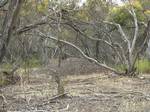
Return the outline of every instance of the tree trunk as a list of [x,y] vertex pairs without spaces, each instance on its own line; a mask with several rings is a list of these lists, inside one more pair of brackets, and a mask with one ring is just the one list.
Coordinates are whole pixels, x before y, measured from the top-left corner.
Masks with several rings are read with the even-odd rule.
[[15,27],[17,21],[17,17],[18,17],[22,2],[24,1],[22,0],[9,0],[8,12],[7,12],[3,23],[2,30],[2,35],[0,39],[0,62],[1,63],[6,53],[7,47],[9,43],[9,42],[14,30],[16,29],[16,25]]
[[101,42],[97,41],[96,44],[95,53],[96,51],[96,59],[99,60],[99,43]]

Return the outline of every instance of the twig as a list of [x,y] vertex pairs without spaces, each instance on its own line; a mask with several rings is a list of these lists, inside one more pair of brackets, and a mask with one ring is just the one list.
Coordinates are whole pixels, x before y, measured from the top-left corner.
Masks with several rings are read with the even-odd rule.
[[45,105],[51,103],[52,100],[55,100],[64,96],[68,94],[69,93],[63,93],[65,94],[60,94],[49,99],[48,100],[48,101],[42,104],[39,105]]
[[7,104],[7,102],[6,97],[2,94],[0,94],[0,95],[2,98],[5,104]]
[[68,94],[69,93],[62,93],[64,94],[60,94],[49,99],[50,100],[54,100],[58,98],[62,97]]

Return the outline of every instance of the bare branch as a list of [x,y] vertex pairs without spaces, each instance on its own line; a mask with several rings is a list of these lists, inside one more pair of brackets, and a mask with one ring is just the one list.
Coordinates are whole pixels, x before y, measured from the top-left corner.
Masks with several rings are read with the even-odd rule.
[[[109,42],[106,40],[98,38],[94,38],[85,34],[85,33],[75,26],[70,24],[68,24],[71,28],[72,26],[72,28],[83,36],[86,37],[91,40],[95,41],[99,41],[103,42],[111,48],[113,49],[111,50],[114,50],[118,56],[120,60],[121,61],[122,61],[121,56],[119,52],[119,50],[118,52],[112,42]],[[124,54],[122,53],[121,53],[122,55]],[[106,32],[105,31],[105,33],[106,33]],[[109,40],[110,40],[110,39],[109,38]],[[123,57],[124,57],[124,56],[123,55]]]
[[123,38],[122,39],[127,42],[129,41],[128,37],[126,36],[121,26],[120,25],[120,24],[115,23],[107,21],[102,21],[106,24],[108,24],[113,25],[117,27],[119,32],[122,36]]
[[147,28],[146,26],[145,30],[143,34],[143,39],[144,37],[143,42],[140,46],[140,49],[139,49],[134,57],[133,61],[133,65],[135,63],[138,56],[138,55],[147,49],[148,43],[150,39],[150,21],[149,19],[147,26],[146,24]]
[[78,28],[73,25],[69,24],[68,25],[74,29],[74,30],[78,32],[83,36],[88,38],[89,39],[96,41],[102,41],[103,42],[112,48],[114,46],[112,44],[107,41],[103,39],[95,38],[92,37],[87,35]]
[[135,44],[138,36],[138,32],[139,28],[138,27],[138,23],[136,15],[134,10],[132,6],[130,11],[129,9],[129,13],[133,16],[135,28],[134,35],[131,48],[131,52],[132,54],[135,47]]
[[121,55],[123,59],[123,60],[127,66],[128,64],[127,59],[124,51],[122,47],[119,43],[115,43],[116,46],[120,49]]
[[121,26],[120,25],[120,24],[115,23],[107,21],[102,21],[107,24],[114,25],[117,27],[119,32],[122,36],[124,41],[128,43],[127,44],[129,52],[131,52],[131,46],[130,41],[124,32]]
[[144,27],[147,27],[147,24],[144,22],[139,22],[139,21],[137,22],[141,25],[144,25]]
[[77,51],[81,53],[81,54],[84,58],[89,60],[93,62],[102,67],[104,67],[104,68],[109,70],[118,74],[120,74],[122,73],[118,73],[115,69],[110,67],[105,64],[100,63],[96,60],[95,59],[88,56],[78,47],[73,44],[69,42],[64,40],[59,40],[61,39],[58,40],[57,38],[50,36],[48,36],[39,31],[37,31],[42,38],[47,38],[55,41],[59,41],[60,42],[68,45],[76,49]]
[[20,34],[27,31],[31,30],[38,27],[39,26],[43,25],[47,23],[46,21],[42,21],[38,22],[35,22],[37,23],[27,25],[18,29],[17,29],[16,33],[19,34]]
[[148,46],[148,43],[150,39],[150,20],[149,20],[146,28],[145,29],[144,33],[143,34],[144,41],[142,45],[140,47],[140,51],[139,52],[145,51],[146,49],[145,45],[146,46]]

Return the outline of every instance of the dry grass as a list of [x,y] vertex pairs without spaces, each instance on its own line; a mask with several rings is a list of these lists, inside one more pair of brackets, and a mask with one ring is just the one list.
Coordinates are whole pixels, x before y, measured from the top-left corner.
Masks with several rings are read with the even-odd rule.
[[22,83],[11,86],[6,87],[2,89],[8,103],[6,107],[8,111],[19,111],[23,112],[26,111],[31,112],[40,110],[42,112],[98,112],[150,112],[150,75],[144,75],[144,79],[135,78],[121,77],[118,76],[114,77],[106,75],[102,73],[100,74],[81,75],[65,76],[63,80],[66,92],[69,92],[68,97],[57,99],[53,101],[48,101],[52,96],[56,95],[57,89],[55,82],[51,81],[51,77],[44,74],[35,74],[30,77],[30,83],[27,83],[27,81],[23,81]]

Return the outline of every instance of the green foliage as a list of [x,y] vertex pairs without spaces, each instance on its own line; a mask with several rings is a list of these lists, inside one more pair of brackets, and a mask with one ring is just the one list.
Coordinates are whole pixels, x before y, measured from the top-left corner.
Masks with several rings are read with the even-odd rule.
[[138,0],[142,5],[145,10],[148,9],[149,9],[150,3],[150,1],[148,0]]
[[[29,1],[26,1],[23,5],[22,9],[20,13],[21,16],[25,16],[29,15],[33,12],[36,7],[36,5],[35,1],[31,0],[27,0]],[[31,12],[31,10],[32,10],[32,11]]]
[[[140,59],[136,61],[135,67],[137,68],[137,72],[146,73],[150,73],[150,60],[146,59]],[[116,67],[115,67],[118,71],[123,72],[125,71],[126,67],[126,66],[119,64],[121,65],[116,65]]]
[[49,4],[49,0],[41,0],[43,1],[38,4],[37,5],[37,10],[41,12],[47,11],[45,10],[47,9]]
[[[132,21],[133,21],[133,17],[132,16],[128,11],[127,9],[129,9],[132,7],[128,4],[124,5],[126,6],[114,7],[111,9],[110,10],[110,17],[109,15],[108,19],[117,23],[124,26],[130,26]],[[142,11],[143,9],[142,4],[140,2],[136,1],[133,3],[133,5],[138,21],[144,21],[145,19],[145,17]]]
[[87,11],[85,10],[80,10],[77,14],[76,12],[76,16],[75,14],[76,18],[78,18],[80,20],[88,21],[89,20],[88,16],[89,18],[89,15]]
[[7,82],[4,77],[0,74],[0,87],[7,84]]
[[[27,67],[32,68],[41,66],[40,61],[37,57],[33,56],[35,57],[29,58],[23,61],[23,63],[22,67]],[[13,68],[11,67],[13,67],[11,63],[3,63],[1,66],[1,68],[5,70],[9,70]]]
[[43,0],[39,1],[35,0],[26,0],[26,1],[23,5],[21,12],[21,16],[25,16],[37,13],[46,13],[48,9],[49,4],[49,0]]
[[141,60],[137,60],[136,65],[134,66],[136,66],[138,71],[144,73],[150,73],[150,60],[146,59],[139,59]]
[[11,83],[11,81],[10,77],[5,75],[6,74],[0,73],[0,87],[3,86],[7,85]]
[[121,64],[117,65],[116,64],[115,69],[118,70],[120,72],[124,72],[126,70],[126,66]]
[[141,4],[142,4],[144,10],[144,14],[149,17],[150,17],[150,10],[149,5],[150,7],[150,1],[148,0],[141,0]]
[[32,68],[38,67],[41,66],[40,61],[37,57],[31,57],[33,58],[26,59],[23,64],[23,67]]
[[13,66],[9,63],[3,63],[1,66],[2,69],[10,70],[12,67]]
[[129,13],[125,10],[123,9],[125,8],[113,8],[113,10],[111,12],[112,16],[112,20],[115,22],[121,24],[119,25],[124,25],[128,22],[126,21],[129,21],[131,17],[130,17]]

